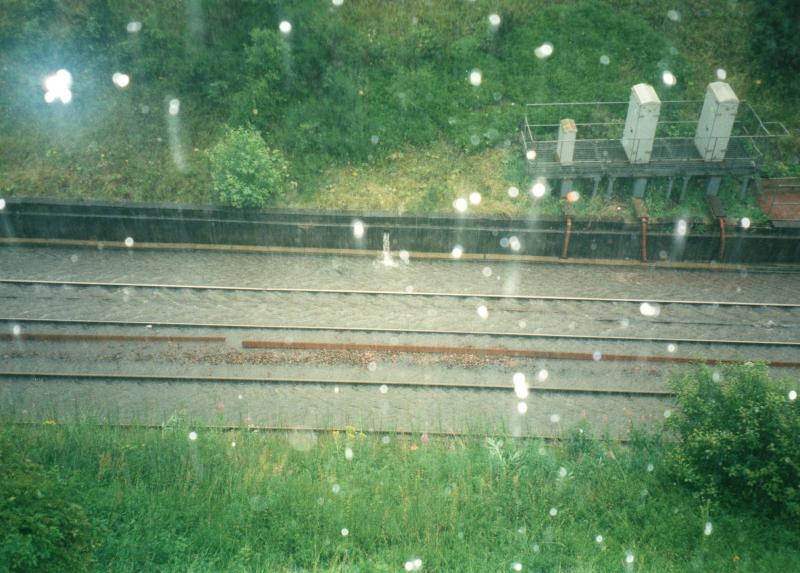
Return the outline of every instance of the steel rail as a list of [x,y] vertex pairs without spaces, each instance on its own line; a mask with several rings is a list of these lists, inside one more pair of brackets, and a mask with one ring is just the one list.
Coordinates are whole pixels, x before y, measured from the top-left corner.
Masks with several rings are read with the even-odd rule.
[[[268,378],[229,376],[199,376],[183,375],[179,376],[107,373],[87,373],[83,372],[73,373],[60,372],[0,371],[0,377],[7,378],[76,379],[107,381],[193,382],[208,383],[238,383],[313,385],[379,387],[399,387],[419,389],[440,389],[514,392],[514,385],[452,383],[435,382],[391,381],[385,380],[381,381],[342,379],[272,377]],[[528,386],[529,392],[611,395],[623,395],[649,397],[669,397],[675,394],[669,390],[632,390],[617,388],[594,388],[539,386]]]
[[800,303],[777,303],[742,301],[714,301],[644,298],[580,297],[576,296],[532,295],[416,291],[412,292],[362,289],[312,289],[292,287],[260,287],[209,285],[104,282],[94,281],[67,281],[23,279],[0,279],[0,284],[88,287],[113,288],[128,288],[182,290],[208,290],[241,292],[289,293],[348,295],[427,297],[454,298],[468,298],[522,300],[612,303],[624,303],[639,304],[644,302],[667,305],[711,306],[771,308],[800,308]]
[[717,344],[738,346],[791,347],[800,347],[800,341],[772,341],[709,339],[691,339],[675,337],[651,337],[584,335],[575,334],[472,331],[365,327],[286,325],[271,325],[224,323],[189,323],[158,321],[136,321],[11,317],[0,317],[0,322],[23,323],[76,324],[119,326],[139,326],[219,329],[223,328],[241,330],[290,330],[310,332],[355,332],[405,334],[472,336],[485,336],[501,338],[546,339],[635,342],[642,343],[659,342],[689,344]]

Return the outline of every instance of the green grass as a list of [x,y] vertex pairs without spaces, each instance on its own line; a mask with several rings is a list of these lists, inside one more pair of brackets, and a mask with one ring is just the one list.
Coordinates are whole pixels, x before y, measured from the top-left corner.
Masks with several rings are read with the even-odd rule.
[[[705,506],[672,481],[662,465],[662,447],[656,438],[639,438],[630,446],[591,440],[577,430],[556,444],[509,438],[436,438],[418,435],[365,436],[356,430],[305,437],[238,431],[223,432],[187,424],[161,430],[125,429],[81,423],[4,426],[0,430],[2,460],[23,456],[42,465],[48,480],[59,484],[62,497],[83,507],[96,533],[92,571],[402,571],[407,560],[422,559],[423,571],[481,572],[510,571],[513,563],[521,563],[524,571],[622,571],[627,551],[635,555],[632,570],[656,572],[761,571],[794,571],[800,569],[800,553],[792,523]],[[705,522],[713,523],[713,534],[703,535]],[[190,430],[199,434],[195,442],[187,438]],[[345,459],[346,448],[352,448],[352,460]]]

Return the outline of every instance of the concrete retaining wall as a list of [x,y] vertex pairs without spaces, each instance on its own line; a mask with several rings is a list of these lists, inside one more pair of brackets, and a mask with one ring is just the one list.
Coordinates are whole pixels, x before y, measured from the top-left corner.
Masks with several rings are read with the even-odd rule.
[[[251,211],[165,205],[74,203],[9,199],[0,215],[0,237],[118,241],[131,237],[138,242],[163,243],[184,243],[382,250],[384,233],[389,233],[391,249],[424,252],[450,252],[455,245],[461,245],[465,253],[549,256],[560,256],[565,233],[564,219],[513,219],[436,216],[425,217],[388,215],[384,213],[347,213],[279,210]],[[648,260],[707,261],[750,263],[800,263],[800,231],[789,229],[727,229],[725,256],[719,259],[719,228],[690,225],[686,236],[676,236],[673,225],[650,225],[648,232]],[[637,225],[627,225],[621,222],[588,222],[577,220],[573,223],[569,249],[569,257],[639,259],[641,255],[641,228]],[[365,232],[361,240],[354,237],[353,222],[357,220],[363,221]],[[512,236],[519,241],[519,251],[504,245]]]

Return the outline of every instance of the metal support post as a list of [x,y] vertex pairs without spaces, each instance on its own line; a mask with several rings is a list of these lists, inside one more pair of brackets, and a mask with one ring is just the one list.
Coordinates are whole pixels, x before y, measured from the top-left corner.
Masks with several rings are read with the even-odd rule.
[[686,175],[683,179],[682,187],[680,195],[680,200],[678,200],[682,203],[684,201],[689,182],[691,177]]
[[671,196],[673,188],[674,181],[674,177],[669,177],[668,180],[668,186],[666,195],[666,199],[669,201],[671,198]]
[[647,178],[635,178],[633,186],[633,196],[639,198],[643,198],[647,186],[647,182],[648,182]]
[[563,198],[572,190],[573,182],[571,178],[566,178],[561,180],[560,191],[560,197]]
[[612,176],[608,176],[607,191],[607,195],[609,199],[613,196],[613,189],[616,177]]
[[749,185],[750,177],[748,176],[744,176],[743,179],[739,194],[739,200],[744,201],[746,197]]
[[709,177],[709,179],[705,193],[706,197],[717,196],[718,194],[721,182],[721,177],[715,176]]
[[598,190],[601,179],[601,177],[597,176],[596,175],[593,179],[594,182],[593,187],[592,194],[592,198],[594,198],[595,197]]

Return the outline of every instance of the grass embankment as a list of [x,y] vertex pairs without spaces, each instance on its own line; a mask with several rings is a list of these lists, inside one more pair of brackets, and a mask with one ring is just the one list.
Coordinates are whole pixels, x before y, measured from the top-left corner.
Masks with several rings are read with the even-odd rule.
[[[62,509],[73,521],[84,510],[95,542],[83,544],[93,571],[401,571],[421,559],[421,571],[459,572],[526,571],[647,571],[651,572],[800,571],[800,557],[794,525],[776,518],[768,521],[746,514],[709,509],[666,475],[659,441],[643,438],[629,446],[585,439],[588,433],[574,432],[563,442],[548,444],[536,440],[433,438],[423,435],[364,436],[356,430],[315,436],[266,434],[246,431],[223,432],[187,425],[158,430],[47,424],[39,426],[3,426],[0,430],[0,452],[6,468],[25,457],[44,468],[7,481],[0,511],[3,516],[30,514],[30,504],[49,506],[34,521],[51,520],[55,500],[74,503]],[[40,535],[53,537],[57,530],[41,530]],[[7,497],[12,486],[19,499]]]
[[[513,215],[558,213],[558,205],[553,198],[531,199],[517,132],[526,102],[625,100],[633,83],[651,82],[663,99],[699,99],[720,66],[739,97],[755,100],[770,119],[798,120],[800,107],[754,66],[751,4],[652,1],[550,3],[521,0],[464,2],[458,5],[417,0],[390,4],[377,0],[345,2],[339,9],[326,1],[294,3],[218,3],[183,12],[161,2],[118,1],[97,11],[87,0],[65,4],[16,4],[0,18],[0,107],[0,194],[193,203],[214,203],[205,151],[219,139],[225,125],[252,124],[289,158],[297,186],[275,202],[276,206],[327,208],[378,209],[423,213],[452,210],[452,201],[477,190],[484,198],[470,213]],[[62,66],[75,76],[74,98],[69,107],[42,101],[41,79]],[[682,206],[663,200],[663,189],[653,187],[655,215],[705,216],[700,184]],[[624,185],[615,196],[579,202],[578,215],[627,215],[630,207]],[[123,91],[109,81],[116,70],[131,74],[131,84]],[[553,56],[540,60],[533,51],[544,42],[553,42]],[[166,112],[169,98],[180,98],[180,116],[171,119]],[[676,87],[665,87],[659,78],[666,68],[679,78]],[[758,221],[756,204],[750,201],[737,210]],[[292,21],[292,33],[285,37],[276,32],[279,20]],[[474,86],[467,80],[472,69],[482,70],[482,84]],[[487,19],[492,12],[502,17],[498,30],[492,31]],[[126,33],[127,22],[141,20],[141,32]],[[516,200],[506,193],[512,184],[522,191]]]

